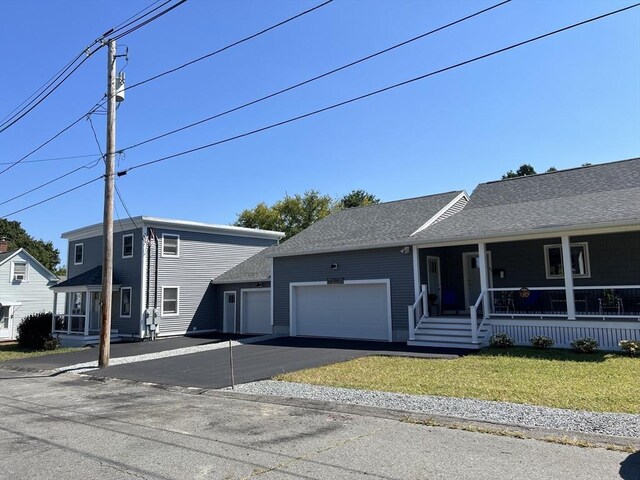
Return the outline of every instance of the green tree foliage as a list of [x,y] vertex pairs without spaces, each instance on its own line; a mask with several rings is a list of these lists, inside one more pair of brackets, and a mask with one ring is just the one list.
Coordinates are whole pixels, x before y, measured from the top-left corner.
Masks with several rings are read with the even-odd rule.
[[253,209],[247,209],[240,213],[234,225],[249,228],[256,228],[280,231],[285,233],[286,240],[332,212],[333,200],[329,195],[321,195],[318,191],[310,190],[301,195],[297,194],[293,196],[286,195],[284,199],[280,200],[269,206],[262,202]]
[[380,199],[373,195],[363,190],[354,190],[349,193],[343,196],[337,203],[337,208],[344,209],[380,203]]
[[515,172],[510,170],[502,176],[502,179],[505,179],[525,176],[532,175],[536,174],[535,168],[528,164],[522,164]]
[[24,248],[44,266],[48,269],[53,272],[55,268],[60,262],[60,252],[53,245],[51,241],[46,242],[42,240],[35,239],[26,232],[18,221],[10,221],[6,219],[0,219],[0,238],[6,238],[9,250]]

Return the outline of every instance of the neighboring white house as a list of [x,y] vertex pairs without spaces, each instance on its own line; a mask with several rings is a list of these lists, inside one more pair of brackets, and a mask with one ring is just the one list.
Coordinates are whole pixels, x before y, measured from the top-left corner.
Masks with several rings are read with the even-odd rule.
[[18,325],[22,322],[23,318],[33,313],[52,310],[53,294],[49,287],[57,283],[59,279],[22,248],[14,251],[6,251],[6,242],[0,241],[0,341],[16,339]]

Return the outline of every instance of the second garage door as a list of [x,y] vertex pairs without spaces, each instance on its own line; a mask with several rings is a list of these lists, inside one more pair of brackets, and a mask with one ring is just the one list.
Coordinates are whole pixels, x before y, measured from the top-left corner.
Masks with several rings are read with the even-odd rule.
[[268,334],[272,333],[271,318],[271,306],[270,289],[262,289],[255,291],[249,291],[245,290],[241,292],[241,305],[242,311],[241,313],[242,333],[261,334]]
[[383,281],[371,281],[371,283],[353,283],[321,285],[296,285],[292,287],[292,334],[297,335],[376,340],[391,340],[391,323],[389,305],[389,284]]

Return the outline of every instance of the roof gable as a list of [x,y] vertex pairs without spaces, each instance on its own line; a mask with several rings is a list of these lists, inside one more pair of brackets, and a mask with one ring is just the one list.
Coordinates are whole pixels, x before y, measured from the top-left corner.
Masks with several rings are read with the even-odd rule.
[[37,267],[41,272],[44,276],[50,280],[58,280],[58,277],[49,270],[44,266],[24,248],[20,248],[13,251],[0,254],[0,266],[7,262],[11,259],[17,256],[24,256],[29,263]]

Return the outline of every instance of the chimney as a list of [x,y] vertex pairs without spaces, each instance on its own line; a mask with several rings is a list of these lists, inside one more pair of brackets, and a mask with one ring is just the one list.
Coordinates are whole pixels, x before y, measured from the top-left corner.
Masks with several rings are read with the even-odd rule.
[[0,238],[0,253],[6,253],[8,249],[8,243],[6,239],[6,238],[2,237],[4,238]]

